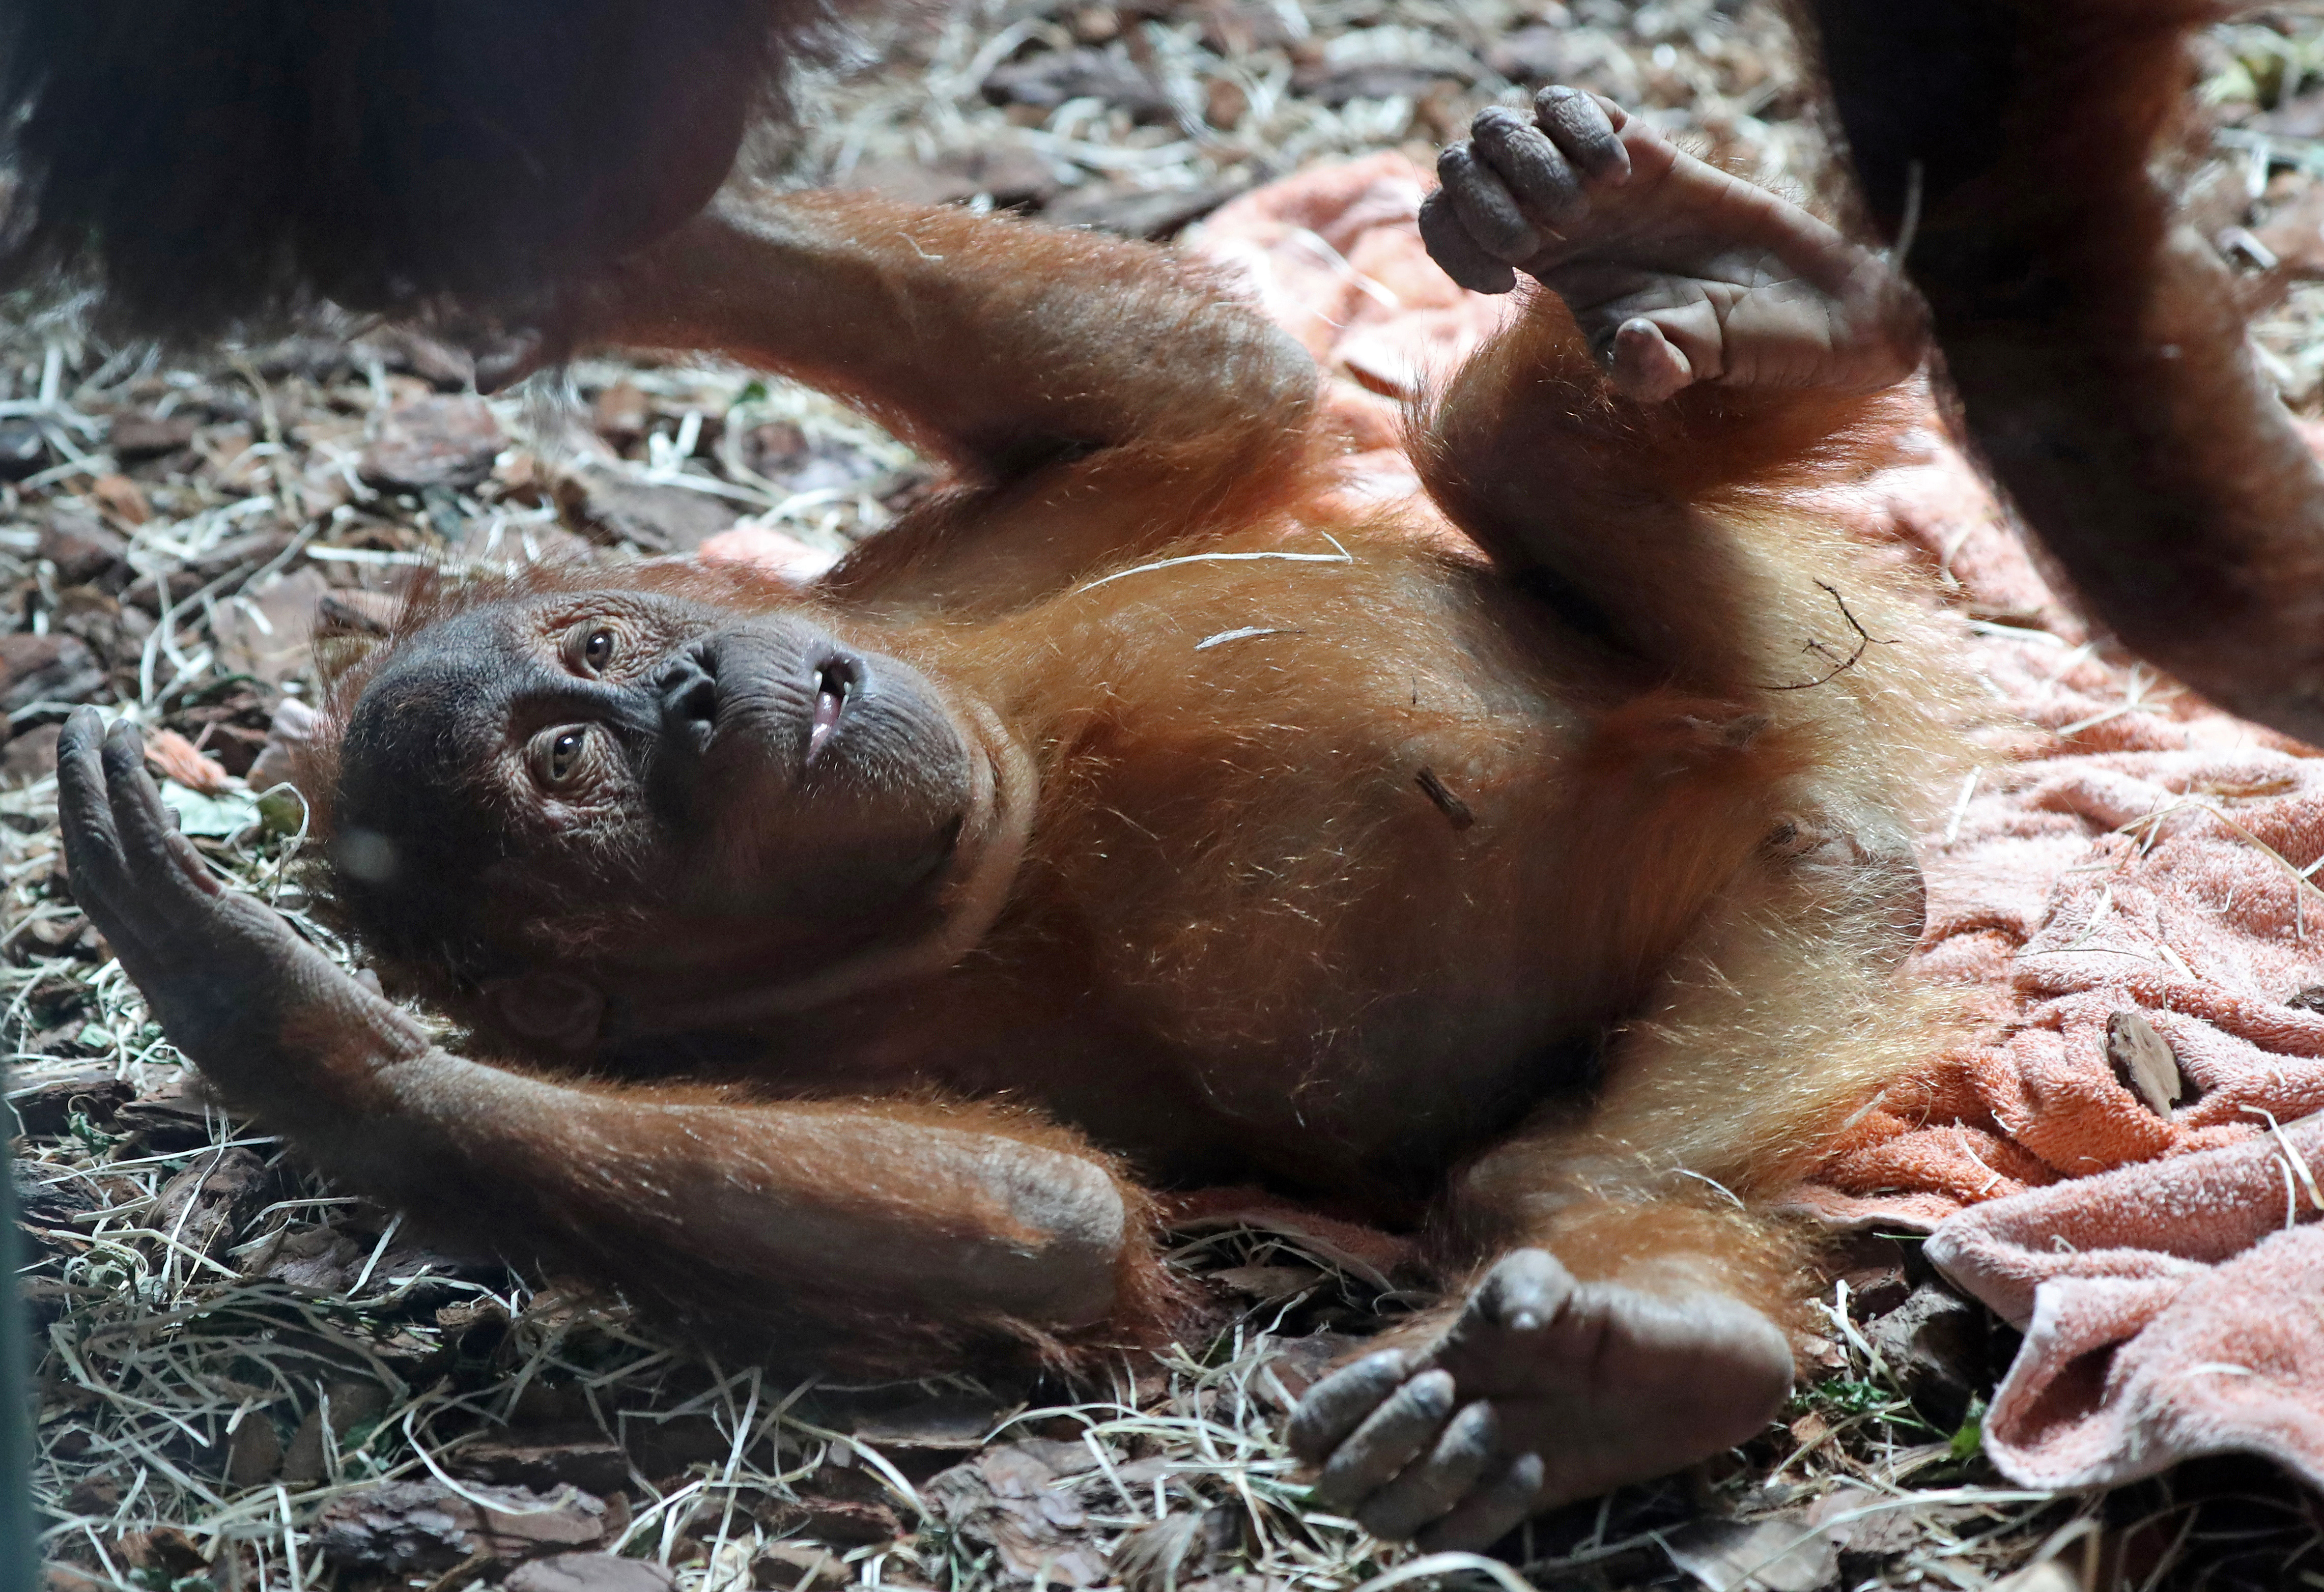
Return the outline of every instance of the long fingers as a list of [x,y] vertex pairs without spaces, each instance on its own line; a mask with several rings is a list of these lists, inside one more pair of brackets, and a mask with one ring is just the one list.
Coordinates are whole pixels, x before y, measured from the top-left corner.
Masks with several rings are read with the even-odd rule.
[[143,741],[135,724],[119,720],[108,731],[95,710],[82,707],[70,716],[59,741],[59,809],[73,897],[104,935],[132,977],[152,995],[154,981],[171,977],[190,952],[214,946],[221,926],[219,909],[225,892],[185,835],[145,769]]
[[1590,185],[1618,186],[1628,180],[1630,171],[1629,154],[1618,133],[1629,118],[1612,102],[1570,87],[1553,85],[1541,89],[1535,98],[1535,117],[1540,130]]
[[1499,1424],[1490,1403],[1480,1400],[1458,1412],[1429,1450],[1355,1506],[1352,1516],[1373,1534],[1387,1540],[1406,1540],[1460,1505],[1491,1461]]
[[1541,250],[1544,240],[1504,175],[1481,158],[1475,143],[1464,142],[1448,146],[1439,156],[1437,167],[1441,186],[1471,238],[1489,257],[1513,264],[1530,258]]
[[1291,1446],[1304,1459],[1323,1465],[1314,1490],[1318,1502],[1344,1512],[1381,1538],[1485,1546],[1526,1516],[1540,1494],[1544,1468],[1534,1455],[1509,1457],[1499,1450],[1500,1425],[1491,1400],[1496,1382],[1507,1381],[1508,1362],[1531,1363],[1522,1345],[1554,1329],[1565,1315],[1577,1284],[1570,1272],[1546,1249],[1510,1251],[1480,1280],[1438,1348],[1422,1359],[1398,1350],[1382,1351],[1346,1367],[1312,1388],[1291,1422]]
[[1385,1349],[1368,1355],[1332,1373],[1314,1385],[1302,1398],[1288,1424],[1287,1440],[1296,1456],[1307,1463],[1320,1464],[1401,1385],[1410,1369],[1407,1357],[1398,1349]]
[[97,711],[85,706],[75,709],[60,733],[58,744],[59,812],[68,865],[77,882],[85,877],[94,883],[118,849],[98,751],[105,730]]
[[1537,95],[1531,117],[1506,107],[1488,107],[1473,122],[1471,139],[1447,146],[1438,160],[1439,189],[1423,207],[1420,227],[1431,255],[1455,281],[1473,290],[1503,293],[1515,284],[1511,269],[1535,259],[1569,225],[1588,214],[1592,189],[1618,186],[1628,180],[1631,161],[1619,132],[1627,118],[1609,103],[1572,88],[1553,86]]
[[1418,1455],[1432,1445],[1453,1411],[1454,1380],[1449,1373],[1431,1370],[1405,1383],[1352,1432],[1329,1458],[1315,1485],[1315,1496],[1328,1506],[1354,1506],[1396,1477]]
[[1486,252],[1472,237],[1448,193],[1441,188],[1424,200],[1418,217],[1419,233],[1430,255],[1452,281],[1469,290],[1489,294],[1505,294],[1514,290],[1517,279],[1513,267]]
[[1479,113],[1472,125],[1472,146],[1477,155],[1501,180],[1520,209],[1555,228],[1585,213],[1588,204],[1579,172],[1545,132],[1517,112],[1496,106]]
[[95,709],[83,707],[74,710],[58,741],[59,812],[69,880],[75,899],[111,943],[117,955],[134,959],[143,952],[142,938],[124,919],[117,905],[126,899],[130,886],[109,795],[109,782],[102,761],[103,721]]
[[190,842],[181,833],[145,767],[143,741],[136,726],[126,719],[116,721],[104,741],[101,756],[115,829],[125,860],[143,883],[157,887],[172,879],[195,885],[203,896],[216,897],[223,888],[209,873]]
[[1469,1495],[1457,1507],[1418,1534],[1418,1543],[1424,1551],[1483,1551],[1522,1523],[1533,1512],[1542,1489],[1546,1468],[1538,1456],[1528,1452],[1509,1462],[1499,1474]]

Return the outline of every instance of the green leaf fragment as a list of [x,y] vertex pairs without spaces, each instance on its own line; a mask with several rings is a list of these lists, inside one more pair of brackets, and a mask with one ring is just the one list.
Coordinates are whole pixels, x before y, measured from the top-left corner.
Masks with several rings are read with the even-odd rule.
[[230,839],[261,822],[260,805],[245,793],[228,791],[213,797],[171,782],[160,787],[163,802],[178,814],[180,830],[188,835]]
[[1983,1421],[1988,1405],[1983,1398],[1972,1398],[1961,1424],[1950,1439],[1949,1447],[1951,1459],[1957,1462],[1968,1460],[1982,1451]]

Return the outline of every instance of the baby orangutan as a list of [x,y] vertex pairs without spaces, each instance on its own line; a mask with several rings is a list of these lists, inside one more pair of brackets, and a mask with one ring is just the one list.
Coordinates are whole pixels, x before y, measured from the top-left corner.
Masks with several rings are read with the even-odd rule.
[[326,801],[342,906],[387,979],[466,1024],[486,1063],[448,1054],[255,899],[223,888],[163,816],[133,731],[77,714],[61,744],[61,787],[73,887],[171,1037],[226,1094],[339,1178],[433,1223],[613,1282],[679,1321],[845,1364],[897,1368],[1024,1349],[1065,1363],[1169,1330],[1149,1190],[1259,1183],[1333,1212],[1429,1235],[1466,1299],[1317,1385],[1294,1422],[1327,1497],[1382,1535],[1480,1547],[1535,1510],[1683,1466],[1751,1436],[1787,1394],[1803,1255],[1764,1211],[1927,1037],[1926,1009],[1892,982],[1921,918],[1909,824],[1954,748],[1944,682],[1915,659],[1912,610],[1790,500],[1876,451],[1919,345],[1914,313],[1870,254],[1582,94],[1548,90],[1535,121],[1489,112],[1425,224],[1461,280],[1506,290],[1512,264],[1548,286],[1434,404],[1416,447],[1429,492],[1475,547],[1449,550],[1410,507],[1366,508],[1338,493],[1311,363],[1255,314],[1163,251],[949,212],[812,192],[729,198],[597,286],[576,329],[592,340],[712,350],[810,381],[885,417],[972,483],[907,516],[804,592],[733,570],[579,568],[421,588],[392,633],[334,682]]

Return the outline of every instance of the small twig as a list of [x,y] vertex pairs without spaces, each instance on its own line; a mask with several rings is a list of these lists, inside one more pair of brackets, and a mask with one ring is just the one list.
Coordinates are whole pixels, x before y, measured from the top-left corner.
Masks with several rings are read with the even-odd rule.
[[[1857,665],[1870,644],[1896,645],[1897,639],[1873,638],[1849,609],[1839,589],[1831,583],[1818,579],[1813,583],[1831,595],[1843,618],[1858,639],[1855,649],[1823,675],[1805,682],[1764,686],[1758,688],[1779,691],[1792,691],[1813,688],[1828,682]],[[1805,650],[1828,658],[1831,656],[1831,650],[1818,640],[1811,640],[1804,647]]]
[[1471,809],[1443,782],[1431,768],[1422,767],[1416,778],[1416,783],[1423,792],[1445,815],[1454,831],[1465,831],[1474,824],[1475,817]]

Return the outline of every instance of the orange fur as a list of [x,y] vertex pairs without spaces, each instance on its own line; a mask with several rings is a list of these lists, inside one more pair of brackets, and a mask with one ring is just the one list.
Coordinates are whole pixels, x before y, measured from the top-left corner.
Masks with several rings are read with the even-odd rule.
[[[398,650],[449,617],[530,602],[581,612],[605,583],[748,613],[797,612],[989,712],[1026,754],[1036,815],[1004,905],[972,949],[948,966],[863,992],[706,1023],[717,1044],[622,1043],[586,1059],[609,1081],[561,1082],[574,1063],[500,1028],[475,952],[624,993],[648,1017],[783,983],[756,931],[519,872],[480,890],[472,937],[399,930],[391,980],[430,996],[568,1094],[555,1132],[510,1120],[494,1219],[538,1248],[639,1289],[693,1320],[742,1317],[842,1357],[904,1359],[1045,1339],[1038,1325],[927,1309],[851,1279],[846,1255],[770,1277],[713,1253],[668,1197],[622,1189],[700,1151],[687,1110],[726,1112],[730,1164],[803,1210],[845,1210],[929,1256],[1020,1231],[945,1178],[907,1180],[843,1127],[973,1131],[1102,1171],[1130,1212],[1108,1321],[1072,1336],[1082,1349],[1142,1337],[1170,1311],[1142,1188],[1252,1180],[1388,1226],[1435,1226],[1449,1266],[1517,1242],[1549,1241],[1587,1278],[1674,1257],[1781,1320],[1799,1275],[1792,1240],[1757,1212],[1926,1040],[1927,1010],[1893,988],[1900,837],[1953,757],[1950,686],[1912,636],[1912,605],[1788,505],[1798,489],[1877,456],[1887,400],[1694,395],[1656,411],[1607,398],[1562,306],[1546,297],[1451,385],[1417,448],[1431,491],[1482,555],[1425,546],[1393,511],[1358,514],[1333,492],[1323,424],[1271,331],[1203,279],[1148,249],[813,194],[705,221],[605,290],[607,336],[715,348],[826,382],[959,462],[969,483],[887,531],[804,594],[733,569],[534,569],[501,580],[420,582],[383,643],[329,683],[338,721]],[[326,1155],[355,1181],[403,1189],[355,1135]],[[913,1321],[890,1354],[846,1340]],[[339,778],[327,740],[306,776],[322,792]],[[475,1166],[446,1185],[484,1198]]]

